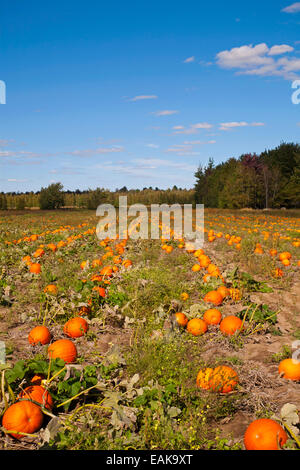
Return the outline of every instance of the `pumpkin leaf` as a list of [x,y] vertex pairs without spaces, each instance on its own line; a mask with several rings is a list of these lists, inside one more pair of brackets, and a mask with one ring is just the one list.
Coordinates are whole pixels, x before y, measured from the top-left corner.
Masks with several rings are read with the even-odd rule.
[[280,415],[283,422],[287,424],[292,430],[295,435],[299,435],[299,430],[297,426],[298,425],[300,421],[298,413],[297,406],[293,404],[287,403],[281,408],[280,413]]

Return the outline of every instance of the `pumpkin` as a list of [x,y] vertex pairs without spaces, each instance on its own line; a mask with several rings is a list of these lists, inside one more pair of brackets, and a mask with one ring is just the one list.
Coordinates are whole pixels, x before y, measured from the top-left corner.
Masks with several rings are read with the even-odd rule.
[[279,268],[275,268],[275,270],[273,272],[274,277],[277,278],[283,277],[283,273],[284,274],[282,270]]
[[242,320],[238,317],[234,315],[229,315],[222,320],[220,324],[220,330],[223,334],[228,335],[232,335],[242,328]]
[[77,357],[77,350],[75,345],[71,340],[67,339],[61,339],[52,343],[48,348],[48,355],[50,359],[60,358],[61,359],[65,362],[67,363],[71,363],[76,361]]
[[99,259],[94,259],[92,262],[92,268],[102,265],[102,261]]
[[244,437],[244,443],[246,450],[279,450],[287,442],[288,436],[283,428],[279,423],[274,420],[265,418],[261,418],[254,421],[248,426],[245,432]]
[[187,324],[187,331],[192,334],[192,335],[197,336],[204,334],[207,330],[208,329],[207,325],[205,321],[199,318],[193,318],[195,319],[191,319]]
[[86,320],[81,317],[74,317],[67,321],[64,326],[63,330],[66,335],[72,338],[75,338],[83,336],[88,330],[88,324]]
[[222,318],[222,315],[220,311],[216,309],[209,309],[204,313],[203,318],[203,320],[209,325],[216,325],[220,323]]
[[127,268],[131,266],[132,266],[132,261],[128,259],[127,259],[123,261],[122,264],[125,268]]
[[86,268],[87,262],[88,261],[82,261],[80,265],[81,270],[84,270],[85,266]]
[[192,271],[195,272],[197,272],[201,270],[201,266],[198,264],[194,264],[192,267]]
[[54,252],[57,250],[57,246],[55,244],[51,243],[47,245],[47,248]]
[[240,290],[241,289],[235,288],[230,288],[229,290],[229,294],[232,300],[237,301],[241,300],[242,296],[242,294]]
[[204,368],[199,371],[197,375],[196,382],[197,386],[201,388],[206,390],[210,389],[211,378],[213,374],[214,369],[212,368]]
[[58,291],[57,286],[54,284],[50,284],[48,285],[44,288],[44,292],[46,293],[50,293],[51,294],[56,295]]
[[223,365],[215,368],[212,375],[210,383],[210,387],[212,390],[223,394],[231,392],[235,388],[239,381],[238,375],[235,370],[228,366]]
[[21,393],[20,393],[18,398],[21,399],[25,399],[32,400],[39,403],[45,407],[46,409],[51,410],[53,407],[53,400],[51,395],[45,388],[38,384],[37,384],[26,387]]
[[104,288],[99,286],[94,286],[92,289],[92,291],[96,291],[99,295],[100,296],[104,298],[106,297],[106,293]]
[[183,292],[183,294],[182,292],[180,296],[181,298],[181,299],[185,301],[186,300],[189,298],[189,294],[185,292]]
[[178,312],[174,314],[174,317],[176,321],[179,326],[184,327],[186,326],[189,320],[188,319],[186,315],[182,312]]
[[45,252],[42,248],[37,249],[33,254],[33,257],[37,258],[42,256],[46,253]]
[[100,273],[102,276],[106,276],[111,277],[113,272],[113,270],[111,266],[106,266],[104,267],[103,267],[101,271],[100,272]]
[[19,401],[10,406],[5,412],[2,419],[2,427],[8,431],[15,431],[13,432],[9,432],[10,435],[18,439],[22,439],[22,434],[17,434],[16,432],[28,433],[31,434],[37,431],[41,428],[43,421],[43,414],[39,406],[29,401]]
[[31,263],[30,267],[29,269],[31,273],[38,274],[41,272],[41,265],[38,263]]
[[30,344],[35,345],[39,344],[39,343],[43,345],[50,343],[51,339],[51,334],[49,330],[46,326],[37,326],[31,330],[28,337],[28,340]]
[[203,254],[198,257],[198,259],[200,266],[205,268],[211,263],[210,258],[206,255]]
[[289,359],[285,359],[280,362],[278,370],[279,370],[279,374],[283,376],[283,378],[288,379],[295,381],[299,381],[300,379],[300,361],[292,358],[287,358]]
[[205,368],[200,370],[197,376],[196,381],[197,386],[203,389],[209,390],[223,394],[231,392],[235,388],[239,381],[238,375],[231,367],[222,365],[215,368]]
[[204,296],[204,301],[207,302],[212,303],[217,306],[221,304],[223,301],[223,297],[221,293],[216,290],[213,290],[209,292]]
[[230,295],[229,289],[225,286],[221,286],[217,288],[217,291],[220,292],[223,297],[224,298]]
[[279,254],[279,260],[282,261],[285,259],[289,259],[287,260],[291,259],[291,255],[292,256],[290,252],[283,252]]
[[36,374],[30,379],[30,383],[33,385],[41,385],[42,381],[45,380],[45,376],[42,374]]

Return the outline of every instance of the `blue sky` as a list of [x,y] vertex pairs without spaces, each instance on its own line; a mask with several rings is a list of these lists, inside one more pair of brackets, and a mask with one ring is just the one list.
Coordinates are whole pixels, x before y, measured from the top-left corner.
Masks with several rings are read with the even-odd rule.
[[82,189],[100,187],[115,189],[125,185],[129,188],[157,187],[162,188],[177,186],[191,188],[194,184],[194,173],[199,164],[205,165],[211,156],[216,164],[248,152],[258,152],[279,145],[281,141],[299,141],[300,106],[292,103],[292,82],[300,76],[300,2],[282,1],[219,1],[211,2],[164,0],[116,2],[54,0],[50,2],[16,0],[0,4],[0,79],[6,83],[6,104],[0,104],[0,191],[36,191],[52,182],[62,181],[65,189]]

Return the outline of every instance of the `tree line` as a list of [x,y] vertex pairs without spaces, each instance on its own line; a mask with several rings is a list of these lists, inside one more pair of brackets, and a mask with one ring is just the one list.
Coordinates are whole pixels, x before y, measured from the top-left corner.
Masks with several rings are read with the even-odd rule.
[[114,191],[103,188],[90,189],[86,190],[64,191],[62,183],[52,183],[47,187],[43,188],[39,191],[35,192],[17,193],[13,192],[9,193],[0,193],[0,210],[12,209],[23,210],[26,208],[38,208],[48,210],[57,209],[63,207],[89,209],[95,210],[100,204],[107,203],[118,207],[120,196],[126,196],[128,205],[139,203],[144,205],[159,204],[173,204],[177,203],[184,204],[192,204],[194,201],[194,190],[179,188],[176,185],[171,188],[165,190],[151,187],[141,189],[129,189],[125,186]]
[[230,158],[221,164],[215,165],[213,159],[209,159],[207,166],[200,166],[195,174],[196,181],[195,186],[195,202],[202,203],[207,207],[237,209],[246,207],[256,209],[285,207],[290,208],[300,207],[300,148],[299,144],[283,142],[274,149],[264,151],[260,154],[251,153],[243,154],[238,158]]
[[109,203],[118,208],[119,197],[126,194],[128,205],[139,203],[146,205],[157,204],[188,204],[203,203],[205,207],[234,209],[247,208],[257,209],[286,207],[291,208],[300,207],[300,145],[296,143],[283,143],[273,149],[264,151],[258,155],[254,153],[246,153],[237,158],[230,158],[219,164],[215,165],[211,157],[206,165],[199,165],[195,175],[195,185],[193,189],[179,188],[175,185],[171,188],[165,190],[154,187],[128,190],[126,186],[113,191],[103,188],[70,191],[64,190],[62,183],[54,183],[36,192],[15,193],[17,192],[0,193],[0,210],[13,209],[22,210],[26,208],[55,209],[62,207],[96,209],[100,204]]

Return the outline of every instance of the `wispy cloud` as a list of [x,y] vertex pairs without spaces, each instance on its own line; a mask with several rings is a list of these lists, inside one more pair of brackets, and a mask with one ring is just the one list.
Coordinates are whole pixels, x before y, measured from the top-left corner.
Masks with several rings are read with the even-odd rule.
[[180,112],[177,110],[160,110],[162,111],[158,111],[151,113],[157,116],[166,116],[176,114]]
[[300,12],[300,2],[296,2],[282,9],[281,11],[287,13],[295,13]]
[[240,74],[262,76],[279,76],[289,80],[295,79],[298,76],[294,73],[300,71],[300,59],[296,57],[277,57],[295,50],[293,47],[285,44],[279,45],[275,45],[270,48],[264,42],[255,46],[251,44],[222,51],[217,54],[216,59],[217,64],[222,68],[229,69],[237,69],[237,73]]
[[193,56],[187,58],[182,62],[185,63],[190,63],[195,61],[195,57]]
[[86,149],[76,150],[68,152],[65,152],[66,154],[76,156],[84,156],[99,155],[113,153],[118,153],[124,151],[124,147],[120,146],[115,146],[108,148],[102,147],[94,149]]
[[147,100],[156,99],[159,97],[156,95],[138,95],[134,97],[129,99],[129,101],[134,101],[132,102],[143,100]]
[[155,149],[159,148],[159,145],[151,143],[144,145],[149,148],[154,148]]
[[238,122],[234,121],[232,122],[225,122],[220,124],[219,130],[226,131],[232,130],[232,129],[241,127],[254,126],[252,127],[264,126],[264,123],[260,122],[246,123],[248,122],[242,121]]
[[202,123],[191,124],[188,128],[186,128],[183,126],[174,126],[173,129],[174,130],[173,134],[184,134],[188,135],[193,134],[197,134],[201,129],[205,129],[205,130],[209,129],[213,127],[213,125],[206,122],[202,122]]
[[18,182],[18,183],[22,182],[26,182],[29,180],[27,179],[19,179],[13,178],[9,178],[5,181],[10,182]]
[[0,147],[4,147],[8,145],[12,142],[13,142],[12,140],[0,139]]

